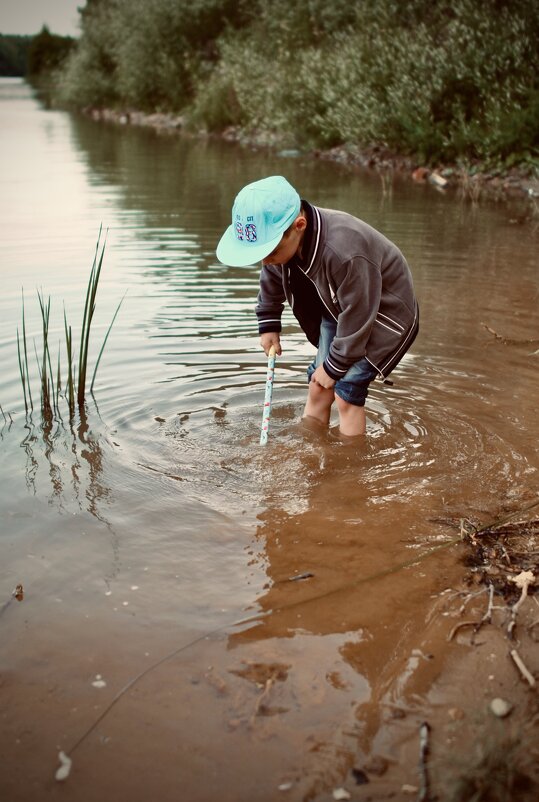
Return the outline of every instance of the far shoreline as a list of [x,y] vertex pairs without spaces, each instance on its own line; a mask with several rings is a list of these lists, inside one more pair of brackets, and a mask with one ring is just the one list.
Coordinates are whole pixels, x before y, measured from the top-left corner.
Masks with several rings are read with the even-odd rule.
[[396,153],[381,145],[374,145],[368,148],[360,148],[350,143],[327,149],[311,149],[301,150],[288,146],[283,137],[265,132],[247,132],[237,127],[230,127],[219,133],[191,129],[186,116],[165,112],[143,112],[139,110],[89,107],[78,112],[96,121],[125,126],[146,127],[165,134],[181,134],[196,138],[204,138],[231,142],[246,147],[269,150],[285,156],[299,156],[333,162],[350,169],[364,169],[373,171],[385,177],[391,182],[394,176],[398,176],[420,184],[430,184],[438,191],[455,193],[459,199],[475,204],[480,202],[501,203],[517,208],[519,213],[518,222],[524,222],[539,218],[539,177],[534,176],[532,167],[515,166],[504,170],[483,170],[479,164],[465,168],[461,165],[451,164],[441,164],[434,168],[422,164],[410,157]]

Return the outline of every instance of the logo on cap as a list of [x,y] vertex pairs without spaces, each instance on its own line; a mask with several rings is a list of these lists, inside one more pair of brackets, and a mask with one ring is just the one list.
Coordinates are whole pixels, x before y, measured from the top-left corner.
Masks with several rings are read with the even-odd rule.
[[257,236],[256,225],[253,223],[248,223],[245,227],[245,234],[247,241],[252,242],[257,242]]

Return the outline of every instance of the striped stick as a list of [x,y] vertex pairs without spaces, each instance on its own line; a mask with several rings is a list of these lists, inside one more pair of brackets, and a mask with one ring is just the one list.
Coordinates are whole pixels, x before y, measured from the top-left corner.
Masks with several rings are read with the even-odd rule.
[[275,346],[271,345],[268,355],[268,365],[266,386],[261,429],[260,444],[263,445],[267,444],[270,417],[271,413],[272,394],[274,379],[276,353]]

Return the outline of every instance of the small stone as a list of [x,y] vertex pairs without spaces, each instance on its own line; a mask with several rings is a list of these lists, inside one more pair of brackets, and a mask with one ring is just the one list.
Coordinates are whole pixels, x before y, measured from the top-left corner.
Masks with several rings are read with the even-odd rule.
[[333,790],[333,799],[338,800],[350,800],[351,796],[349,792],[345,789],[341,787]]
[[453,707],[448,710],[448,715],[450,719],[454,721],[461,720],[465,717],[465,713],[462,709],[457,707]]
[[404,793],[410,794],[414,794],[418,792],[418,787],[412,785],[406,784],[404,784],[401,789]]
[[58,757],[60,762],[60,766],[57,770],[55,776],[56,780],[60,782],[65,781],[68,777],[70,773],[72,765],[72,760],[62,751],[60,751]]
[[292,789],[294,783],[290,782],[286,782],[279,785],[278,788],[279,791],[284,792]]
[[510,713],[512,709],[512,705],[503,699],[499,698],[494,698],[490,704],[490,709],[492,713],[498,717],[502,718],[506,716]]

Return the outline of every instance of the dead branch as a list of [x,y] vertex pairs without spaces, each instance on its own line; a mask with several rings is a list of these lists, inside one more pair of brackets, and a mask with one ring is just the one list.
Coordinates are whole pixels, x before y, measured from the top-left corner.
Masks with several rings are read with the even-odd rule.
[[254,725],[255,720],[259,713],[263,705],[266,701],[276,680],[276,676],[273,674],[266,680],[264,688],[257,700],[256,706],[249,723],[251,727]]
[[489,585],[489,597],[488,606],[486,611],[481,620],[480,625],[484,623],[491,623],[493,606],[494,590],[494,586],[491,582]]
[[447,640],[450,642],[453,638],[459,629],[470,626],[476,627],[478,622],[474,621],[464,621],[466,622],[461,622],[455,625],[448,636]]
[[536,684],[536,680],[526,666],[518,653],[516,649],[510,650],[510,655],[520,672],[523,678],[527,681],[531,688],[535,688]]
[[506,345],[522,345],[535,344],[539,343],[539,339],[516,339],[508,338],[499,334],[493,329],[483,322],[479,325],[481,325],[499,341]]
[[485,588],[481,588],[478,592],[472,593],[467,594],[458,612],[461,616],[466,607],[471,600],[481,595],[485,592]]
[[[489,597],[487,610],[479,621],[467,621],[461,622],[454,626],[449,635],[447,640],[451,641],[459,629],[469,626],[475,627],[473,635],[475,635],[485,623],[491,623],[492,617],[492,612],[495,608],[493,604],[494,596],[494,587],[492,583],[488,585]],[[475,596],[480,595],[477,593],[472,595]],[[461,608],[461,612],[464,606],[464,604]]]
[[430,786],[427,763],[427,759],[429,750],[429,739],[430,727],[427,722],[423,722],[420,728],[420,758],[419,762],[420,788],[418,796],[418,802],[427,802],[431,799],[430,792]]

